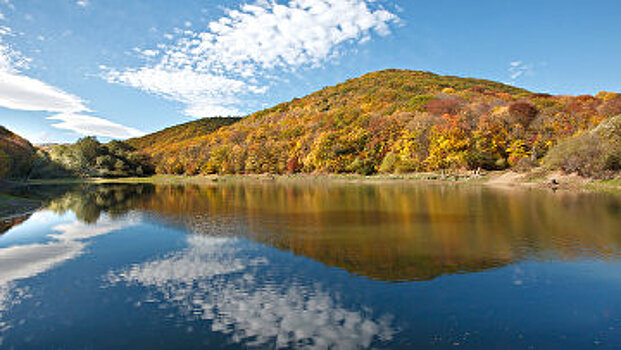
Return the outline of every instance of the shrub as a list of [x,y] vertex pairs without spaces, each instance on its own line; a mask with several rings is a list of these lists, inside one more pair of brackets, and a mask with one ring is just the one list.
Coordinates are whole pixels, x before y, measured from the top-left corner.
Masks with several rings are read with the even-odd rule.
[[605,176],[605,151],[605,147],[598,136],[591,134],[583,134],[583,135],[572,137],[558,143],[549,153],[545,159],[546,166],[556,169],[560,169],[567,173],[576,173],[582,176],[591,177],[601,177]]
[[360,174],[361,175],[371,175],[376,172],[375,171],[375,170],[372,163],[359,157],[357,157],[346,169],[347,172]]
[[560,169],[568,173],[576,173],[582,176],[598,178],[612,178],[621,168],[621,116],[618,116],[603,123],[591,131],[586,133],[571,137],[560,142],[554,147],[550,151],[544,160],[544,164],[548,167],[554,169]]
[[379,171],[381,173],[392,173],[395,169],[395,167],[399,159],[399,158],[395,153],[389,152],[391,153],[386,154],[380,166]]
[[419,95],[412,97],[407,103],[407,109],[413,111],[423,112],[427,108],[427,104],[432,100],[434,99],[434,95]]
[[12,161],[8,154],[1,149],[0,150],[0,178],[3,178],[8,177],[9,174],[12,166]]

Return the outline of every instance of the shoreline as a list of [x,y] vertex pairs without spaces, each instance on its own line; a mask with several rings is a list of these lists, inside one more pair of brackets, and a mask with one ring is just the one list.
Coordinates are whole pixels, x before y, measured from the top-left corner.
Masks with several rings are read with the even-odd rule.
[[259,174],[225,175],[198,175],[194,176],[174,175],[155,175],[150,177],[138,178],[133,177],[127,178],[104,179],[104,178],[36,180],[30,180],[22,185],[123,184],[207,184],[241,182],[319,182],[352,183],[387,184],[402,183],[444,185],[497,187],[510,188],[531,188],[576,191],[621,193],[621,179],[603,180],[584,178],[577,175],[571,175],[536,169],[530,172],[520,173],[512,171],[506,171],[488,172],[481,175],[474,175],[470,173],[456,173],[443,175],[438,173],[417,173],[398,175],[375,175],[367,176],[351,174],[305,174],[283,175]]

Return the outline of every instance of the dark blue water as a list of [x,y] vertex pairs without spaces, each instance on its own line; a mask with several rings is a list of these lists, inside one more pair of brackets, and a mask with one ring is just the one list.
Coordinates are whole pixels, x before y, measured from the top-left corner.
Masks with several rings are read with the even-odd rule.
[[104,186],[72,189],[48,199],[47,206],[0,236],[0,348],[32,349],[189,348],[310,348],[317,349],[402,348],[493,348],[514,349],[621,348],[621,198],[609,195],[558,193],[402,185],[246,184],[204,186]]

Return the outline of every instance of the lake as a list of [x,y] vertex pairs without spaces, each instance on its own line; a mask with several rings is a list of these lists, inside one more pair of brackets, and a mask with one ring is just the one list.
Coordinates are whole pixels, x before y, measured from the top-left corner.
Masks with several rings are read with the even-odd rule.
[[311,348],[315,349],[406,348],[493,348],[514,349],[621,348],[621,196],[603,194],[398,183],[351,184],[322,181],[278,182],[257,181],[192,185],[90,185],[20,189],[20,195],[46,199],[46,208],[0,226],[0,348],[35,349],[47,348],[89,349],[135,348],[168,349]]

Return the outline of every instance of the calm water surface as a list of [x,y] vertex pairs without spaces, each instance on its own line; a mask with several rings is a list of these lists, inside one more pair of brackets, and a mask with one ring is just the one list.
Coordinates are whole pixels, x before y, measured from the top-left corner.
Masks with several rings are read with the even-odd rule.
[[123,347],[158,349],[205,348],[310,348],[319,349],[400,348],[492,348],[515,349],[621,348],[621,197],[601,194],[556,193],[536,190],[507,190],[434,186],[333,184],[315,183],[253,183],[189,186],[113,185],[72,188],[33,188],[23,195],[44,198],[50,203],[43,210],[0,227],[0,348],[109,349]]

